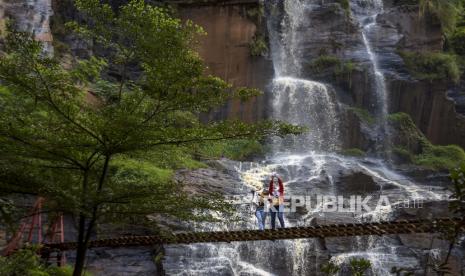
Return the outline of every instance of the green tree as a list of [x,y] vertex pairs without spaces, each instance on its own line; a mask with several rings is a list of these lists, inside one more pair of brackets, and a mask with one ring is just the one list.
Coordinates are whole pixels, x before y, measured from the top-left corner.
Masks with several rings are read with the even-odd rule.
[[156,166],[180,147],[228,139],[256,139],[277,135],[296,134],[302,132],[302,128],[274,121],[265,121],[252,124],[230,120],[218,122],[200,123],[198,115],[220,105],[233,98],[247,99],[260,93],[252,89],[232,89],[230,85],[218,78],[206,75],[202,61],[195,51],[198,36],[204,34],[200,27],[171,17],[165,10],[145,4],[143,0],[132,0],[116,13],[107,5],[97,0],[76,0],[75,5],[84,16],[86,24],[70,23],[66,25],[91,45],[95,55],[85,60],[78,60],[71,65],[65,64],[43,52],[41,45],[29,34],[13,31],[7,33],[0,61],[0,79],[3,87],[0,91],[0,159],[1,171],[0,190],[3,194],[12,192],[27,193],[46,197],[50,210],[72,213],[77,219],[78,230],[76,259],[73,275],[82,275],[88,244],[99,223],[128,218],[133,219],[153,213],[169,215],[184,219],[214,219],[210,212],[224,212],[230,210],[222,199],[216,196],[200,197],[187,194],[181,186],[173,182],[169,171]]
[[465,163],[450,171],[450,176],[453,184],[452,193],[450,197],[449,208],[450,212],[455,216],[462,219],[458,224],[448,224],[438,225],[438,227],[442,237],[450,243],[444,260],[440,263],[433,265],[433,269],[440,275],[450,274],[449,260],[453,250],[459,239],[463,234],[463,228],[465,224]]

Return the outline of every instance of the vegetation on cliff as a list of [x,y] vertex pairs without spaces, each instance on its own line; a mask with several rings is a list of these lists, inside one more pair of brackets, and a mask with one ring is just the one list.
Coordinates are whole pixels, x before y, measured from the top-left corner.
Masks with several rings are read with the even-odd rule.
[[249,45],[250,53],[253,56],[264,56],[268,52],[268,48],[267,43],[264,36],[260,35],[256,35],[252,40]]
[[423,15],[430,14],[437,18],[440,22],[442,28],[445,33],[448,34],[452,33],[455,29],[457,25],[461,20],[463,16],[464,0],[419,0],[420,14]]
[[404,161],[411,162],[417,165],[427,167],[433,169],[447,169],[454,168],[465,162],[465,152],[461,147],[454,145],[449,145],[445,146],[439,145],[433,145],[416,126],[415,124],[408,114],[402,113],[389,114],[389,122],[391,127],[394,131],[393,139],[393,154],[399,157]]
[[[275,121],[266,121],[250,124],[239,121],[199,122],[199,115],[223,104],[230,99],[244,100],[259,94],[255,89],[235,89],[221,79],[204,74],[205,68],[199,56],[194,50],[198,37],[204,33],[201,28],[188,21],[183,23],[169,15],[164,9],[151,6],[142,0],[132,0],[115,13],[112,7],[97,0],[76,0],[75,4],[86,19],[84,26],[74,21],[65,25],[84,41],[91,41],[95,56],[72,64],[62,65],[59,60],[43,53],[40,42],[35,41],[31,34],[14,31],[8,32],[0,62],[0,79],[5,88],[0,91],[1,122],[0,127],[0,190],[2,194],[25,193],[47,197],[47,211],[73,214],[77,219],[78,231],[76,260],[73,275],[82,275],[88,243],[99,223],[144,221],[147,214],[157,213],[185,220],[216,220],[209,212],[227,212],[231,210],[219,195],[189,196],[181,184],[171,180],[173,170],[181,166],[194,167],[199,165],[192,157],[195,147],[204,147],[227,140],[240,140],[238,147],[248,149],[240,154],[247,155],[257,144],[243,145],[245,140],[257,141],[265,137],[302,133],[302,128]],[[219,147],[227,151],[237,143]]]
[[375,119],[373,115],[367,110],[362,108],[354,107],[350,107],[349,110],[350,111],[354,113],[358,118],[361,121],[369,125],[371,125],[375,123]]
[[353,71],[357,69],[357,65],[353,61],[347,60],[343,60],[336,56],[324,54],[314,59],[306,67],[314,74],[329,74],[333,78],[345,78],[349,82],[349,86],[351,86],[352,79],[352,75]]
[[400,51],[399,53],[411,75],[421,80],[434,81],[439,81],[446,80],[455,82],[459,81],[462,73],[459,64],[457,57],[453,54],[437,52],[416,52]]
[[465,45],[465,0],[460,0],[399,0],[394,3],[400,4],[419,5],[420,16],[426,16],[430,19],[426,22],[436,21],[440,24],[445,41],[443,52],[418,51],[414,52],[400,51],[399,54],[403,59],[406,66],[411,75],[420,80],[435,81],[450,81],[456,83],[460,80],[465,69],[465,49],[463,45]]
[[242,161],[249,160],[254,157],[260,156],[264,154],[264,147],[259,141],[243,139],[244,140],[226,141],[221,141],[212,143],[208,145],[204,145],[198,148],[196,152],[200,158],[219,158],[223,157],[229,159]]

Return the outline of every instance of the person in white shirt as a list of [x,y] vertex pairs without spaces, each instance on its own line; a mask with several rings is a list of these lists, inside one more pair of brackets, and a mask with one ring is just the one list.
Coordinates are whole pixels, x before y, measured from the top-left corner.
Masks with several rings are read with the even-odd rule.
[[268,203],[267,199],[268,195],[268,191],[264,190],[262,191],[252,191],[253,193],[253,197],[252,201],[255,209],[255,217],[256,215],[259,230],[263,230],[265,229],[265,225],[268,207]]

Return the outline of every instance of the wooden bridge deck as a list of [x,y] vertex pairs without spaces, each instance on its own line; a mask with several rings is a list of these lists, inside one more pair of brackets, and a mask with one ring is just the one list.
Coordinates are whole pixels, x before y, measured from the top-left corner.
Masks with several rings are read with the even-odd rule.
[[[353,236],[374,235],[408,234],[423,233],[431,233],[438,232],[441,225],[456,226],[461,227],[465,232],[465,218],[442,218],[433,220],[404,220],[388,222],[377,222],[342,224],[336,224],[302,227],[294,227],[275,230],[265,230],[263,231],[257,230],[223,231],[211,232],[191,232],[174,234],[168,237],[154,236],[125,236],[109,239],[94,240],[90,242],[90,248],[101,247],[120,247],[143,246],[149,246],[157,244],[179,244],[202,243],[210,243],[244,241],[273,240],[310,238],[345,237]],[[75,249],[78,243],[71,242],[69,243],[63,243],[45,244],[43,249],[54,251],[63,251]]]

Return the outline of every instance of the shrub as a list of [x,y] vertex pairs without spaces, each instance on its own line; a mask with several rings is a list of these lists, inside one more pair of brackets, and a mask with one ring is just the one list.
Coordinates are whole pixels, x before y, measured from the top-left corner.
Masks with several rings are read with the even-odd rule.
[[411,75],[421,80],[427,80],[431,81],[440,80],[449,80],[455,82],[459,81],[461,73],[456,56],[450,54],[435,52],[414,52],[400,51],[399,54],[403,59],[406,66]]
[[449,40],[450,46],[455,53],[459,55],[465,55],[465,27],[461,27],[457,29],[456,29],[454,33],[449,37]]
[[321,56],[315,59],[310,63],[310,67],[313,71],[318,72],[322,72],[330,68],[336,67],[336,66],[340,67],[342,63],[341,61],[338,57],[330,55],[321,55]]
[[[449,145],[445,146],[441,145],[433,145],[421,132],[416,126],[408,114],[404,113],[395,113],[388,116],[389,123],[396,129],[396,134],[393,138],[394,142],[393,153],[400,157],[404,157],[406,161],[411,160],[412,163],[425,167],[438,170],[454,168],[465,161],[465,152],[461,147],[454,145]],[[416,150],[418,144],[419,146],[418,153]]]
[[261,35],[256,35],[258,36],[254,36],[253,40],[251,41],[249,45],[250,53],[253,56],[265,56],[268,51],[268,47],[264,37]]
[[155,163],[143,160],[124,158],[115,158],[112,169],[114,173],[114,177],[115,181],[132,182],[136,182],[142,179],[156,183],[165,183],[170,181],[173,175],[173,171],[169,169],[165,169],[157,167]]
[[240,139],[242,140],[227,141],[223,141],[213,142],[207,146],[203,146],[198,149],[197,152],[201,157],[212,158],[216,158],[225,157],[234,160],[243,161],[262,154],[264,153],[264,149],[260,142],[254,140]]
[[436,17],[439,21],[441,25],[442,29],[444,33],[450,33],[454,30],[459,19],[461,14],[462,6],[461,0],[419,0],[420,11],[420,15],[430,14]]
[[465,161],[465,152],[461,147],[454,145],[441,146],[435,145],[430,144],[423,153],[414,157],[414,162],[415,164],[434,169],[449,169],[454,168],[458,166]]
[[392,153],[403,163],[413,163],[413,158],[414,160],[413,154],[407,149],[403,147],[399,146],[394,146],[392,150]]
[[375,119],[370,112],[365,109],[354,107],[350,107],[349,110],[356,114],[357,117],[362,121],[366,123],[371,125],[375,123]]

